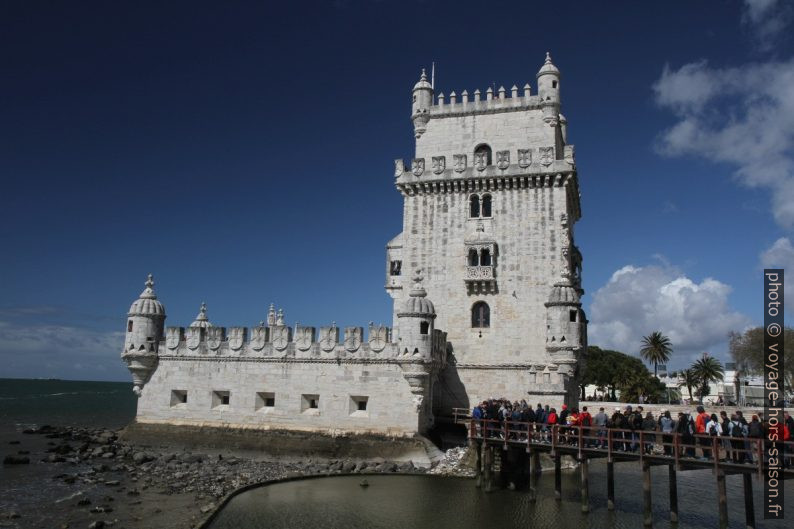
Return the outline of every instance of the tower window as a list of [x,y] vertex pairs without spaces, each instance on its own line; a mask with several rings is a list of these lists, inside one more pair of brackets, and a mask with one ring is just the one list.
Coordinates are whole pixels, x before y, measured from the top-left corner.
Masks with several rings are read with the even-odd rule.
[[320,396],[317,394],[303,394],[301,397],[301,412],[305,413],[314,414],[319,413],[319,404]]
[[420,322],[420,334],[425,335],[429,334],[429,324],[430,323],[422,321],[424,322]]
[[552,82],[552,88],[557,88],[557,81],[555,80],[553,81]]
[[469,252],[468,258],[468,262],[469,266],[478,266],[479,264],[479,260],[477,252],[475,249],[471,249]]
[[470,198],[470,218],[476,218],[480,216],[480,199],[478,195],[472,195]]
[[130,320],[128,322],[127,332],[131,332],[133,329],[133,322],[134,321]]
[[229,406],[230,400],[230,391],[213,391],[212,396],[212,408],[217,409]]
[[483,249],[481,253],[480,260],[480,265],[483,266],[491,266],[491,255],[489,250],[487,249]]
[[486,165],[492,165],[492,151],[490,147],[486,144],[479,144],[475,149],[475,156],[478,154],[485,153]]
[[482,301],[481,301],[474,304],[472,308],[472,328],[488,328],[490,325],[490,310],[488,304]]
[[393,276],[400,276],[401,274],[401,260],[395,260],[390,262],[390,275]]
[[570,310],[569,312],[569,316],[570,322],[576,322],[577,320],[577,311],[575,310]]
[[485,194],[487,195],[483,195],[481,203],[481,213],[482,217],[492,217],[492,200],[491,195]]

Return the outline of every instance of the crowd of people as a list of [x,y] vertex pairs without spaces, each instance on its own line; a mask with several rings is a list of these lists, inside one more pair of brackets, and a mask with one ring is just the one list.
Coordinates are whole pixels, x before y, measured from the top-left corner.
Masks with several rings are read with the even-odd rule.
[[[556,434],[556,443],[577,445],[580,441],[589,448],[607,449],[610,442],[614,451],[635,452],[642,450],[646,453],[672,456],[677,447],[679,456],[708,460],[715,457],[736,463],[753,463],[758,456],[759,442],[753,439],[767,439],[776,434],[779,441],[789,441],[794,425],[794,419],[785,411],[783,423],[770,426],[761,413],[754,414],[747,420],[742,411],[711,413],[706,412],[703,406],[698,406],[694,412],[678,412],[674,415],[668,410],[662,409],[657,417],[650,411],[645,411],[642,405],[617,407],[610,414],[602,406],[593,415],[585,405],[580,408],[563,405],[560,410],[540,403],[534,408],[524,400],[490,399],[475,406],[471,413],[477,436],[504,438],[506,434],[513,440],[549,443]],[[782,459],[785,466],[789,465],[792,454],[788,453]],[[715,444],[716,437],[717,454],[713,454]]]

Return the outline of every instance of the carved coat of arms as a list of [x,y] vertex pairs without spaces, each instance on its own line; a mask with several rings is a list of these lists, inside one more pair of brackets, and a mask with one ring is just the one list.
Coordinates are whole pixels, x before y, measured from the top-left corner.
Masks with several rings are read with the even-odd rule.
[[507,169],[510,164],[510,151],[497,151],[496,155],[497,159],[497,167],[501,170]]
[[388,342],[389,328],[382,325],[375,326],[371,323],[369,327],[369,338],[368,342],[371,351],[375,352],[379,352],[383,350]]
[[232,350],[236,351],[240,350],[243,346],[245,341],[246,335],[246,328],[242,327],[233,327],[230,331],[229,341],[229,345]]
[[256,351],[260,351],[264,348],[267,341],[267,332],[268,328],[263,326],[253,327],[250,343],[251,348]]
[[315,327],[297,327],[295,339],[296,346],[298,350],[304,351],[308,350],[311,346],[314,341],[315,333]]
[[518,163],[519,167],[526,169],[531,164],[532,160],[532,151],[529,149],[518,149]]
[[346,351],[353,352],[358,350],[361,345],[362,341],[362,336],[363,332],[361,327],[346,327],[345,330],[345,336],[344,343]]
[[395,178],[399,178],[405,171],[405,164],[403,159],[396,159],[395,162]]
[[272,328],[272,339],[273,347],[277,350],[281,351],[285,349],[289,342],[289,328],[285,326],[279,326]]
[[323,351],[328,352],[333,351],[338,343],[338,329],[334,324],[330,327],[321,327],[321,333],[320,345]]
[[540,157],[539,160],[541,165],[546,166],[550,166],[554,159],[554,147],[539,147],[539,153]]
[[181,340],[182,329],[178,327],[171,327],[167,329],[166,341],[166,345],[168,349],[175,349],[179,346],[180,338]]
[[432,168],[434,174],[441,174],[445,170],[446,166],[446,161],[445,156],[438,156],[436,157],[432,157]]
[[219,327],[211,327],[207,329],[207,343],[209,348],[214,351],[219,349],[223,341],[224,337],[223,328]]
[[419,158],[412,161],[412,172],[417,178],[423,174],[425,167],[425,161],[423,158]]
[[201,341],[202,329],[198,327],[190,327],[186,330],[187,332],[186,341],[188,349],[194,350],[198,348]]
[[467,164],[467,156],[464,154],[457,154],[453,155],[454,171],[459,173],[465,171]]

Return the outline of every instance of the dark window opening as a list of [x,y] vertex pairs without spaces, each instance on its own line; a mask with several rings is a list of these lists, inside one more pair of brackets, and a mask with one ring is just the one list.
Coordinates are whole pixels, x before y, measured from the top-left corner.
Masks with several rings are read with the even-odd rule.
[[472,328],[488,328],[490,325],[490,312],[488,304],[482,301],[474,304],[472,308]]
[[481,253],[480,262],[481,266],[491,266],[491,255],[489,250],[487,249],[483,249]]
[[577,320],[577,311],[575,310],[570,310],[569,312],[569,316],[570,322],[576,322]]
[[486,144],[481,144],[475,148],[475,158],[477,154],[485,153],[486,165],[492,165],[492,151],[490,147]]
[[313,409],[317,409],[318,407],[318,400],[316,399],[310,399],[309,406],[309,407]]
[[264,399],[264,403],[265,407],[274,407],[275,405],[275,398],[273,397],[267,397]]
[[470,198],[470,218],[476,218],[480,216],[480,198],[476,195],[472,195]]
[[420,322],[420,334],[425,335],[429,334],[429,323],[427,322]]
[[130,320],[128,322],[127,332],[131,332],[133,329],[133,322],[134,321]]
[[555,80],[556,81],[552,81],[552,88],[557,88],[557,81]]
[[482,202],[481,213],[482,217],[492,217],[492,199],[490,195],[484,195],[482,198]]
[[366,411],[367,407],[367,400],[358,400],[357,405],[358,412],[359,411]]
[[390,262],[390,275],[393,276],[400,276],[401,274],[401,260],[395,260]]
[[229,405],[230,398],[228,394],[226,395],[222,395],[221,398],[221,404],[224,405]]
[[478,255],[476,250],[472,248],[469,252],[468,260],[469,266],[478,266],[479,264]]

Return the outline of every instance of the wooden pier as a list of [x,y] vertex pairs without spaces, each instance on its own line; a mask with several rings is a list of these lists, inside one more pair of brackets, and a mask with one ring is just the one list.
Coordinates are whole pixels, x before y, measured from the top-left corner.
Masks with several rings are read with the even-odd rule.
[[[590,511],[589,460],[605,458],[607,467],[607,509],[615,509],[614,479],[616,463],[632,463],[641,465],[643,498],[644,526],[652,526],[651,466],[664,466],[668,467],[670,523],[679,521],[677,482],[678,472],[707,469],[712,471],[717,489],[719,524],[720,529],[729,527],[726,487],[726,475],[737,474],[743,475],[746,527],[752,529],[756,527],[753,497],[753,475],[760,484],[768,469],[764,456],[764,438],[739,438],[696,435],[693,442],[686,444],[679,433],[664,434],[660,432],[583,426],[541,425],[534,423],[485,419],[472,420],[467,410],[454,409],[455,423],[467,425],[469,446],[477,451],[476,466],[476,483],[488,492],[497,486],[498,474],[508,453],[512,451],[526,452],[530,502],[537,499],[537,481],[540,470],[540,453],[547,453],[554,460],[555,499],[561,500],[561,464],[563,456],[568,455],[578,462],[582,513]],[[794,442],[779,442],[784,446],[780,473],[783,479],[791,479],[794,475],[791,463],[794,456]],[[726,441],[735,441],[729,449],[722,442]]]

